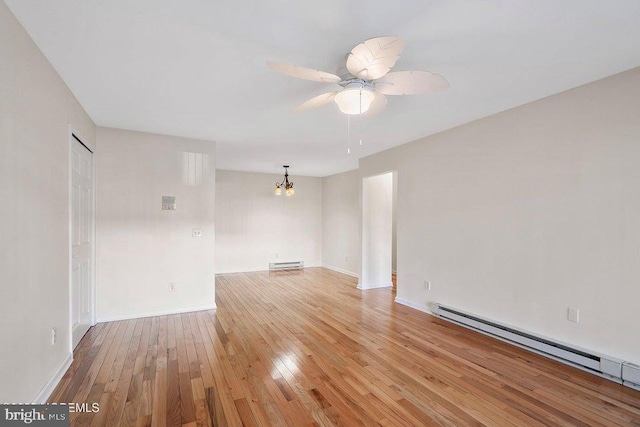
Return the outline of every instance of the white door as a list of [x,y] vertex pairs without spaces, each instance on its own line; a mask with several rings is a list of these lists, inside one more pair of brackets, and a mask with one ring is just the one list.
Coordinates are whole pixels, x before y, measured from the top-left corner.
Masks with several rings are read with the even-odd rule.
[[73,136],[71,155],[72,185],[71,204],[72,220],[72,270],[71,299],[72,343],[74,349],[92,324],[93,298],[92,294],[93,266],[93,226],[94,222],[93,183],[93,154]]

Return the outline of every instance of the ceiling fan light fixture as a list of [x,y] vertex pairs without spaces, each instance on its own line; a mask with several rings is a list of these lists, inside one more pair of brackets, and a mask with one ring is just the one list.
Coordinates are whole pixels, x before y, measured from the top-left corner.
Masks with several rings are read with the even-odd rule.
[[348,85],[340,92],[336,95],[334,100],[344,114],[355,115],[365,113],[370,107],[375,97],[374,92],[370,89],[359,84],[356,83]]
[[402,54],[405,43],[399,36],[385,36],[368,39],[353,48],[346,56],[346,62],[338,69],[337,75],[313,69],[268,61],[267,65],[274,70],[289,76],[324,83],[337,83],[343,90],[324,93],[308,100],[294,108],[292,112],[300,112],[320,107],[328,104],[333,100],[346,115],[355,115],[366,113],[370,117],[382,111],[387,105],[386,95],[415,95],[449,90],[450,86],[444,77],[428,71],[408,71],[390,72]]

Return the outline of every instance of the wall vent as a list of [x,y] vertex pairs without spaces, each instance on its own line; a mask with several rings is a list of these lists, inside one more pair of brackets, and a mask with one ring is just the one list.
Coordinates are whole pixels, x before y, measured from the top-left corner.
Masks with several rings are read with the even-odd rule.
[[271,271],[282,270],[288,270],[299,269],[304,268],[304,262],[302,261],[292,261],[288,262],[284,262],[270,263],[269,266],[269,270]]
[[628,382],[640,384],[640,367],[626,363],[622,360],[584,350],[553,341],[460,311],[452,308],[437,304],[434,311],[437,316],[452,322],[497,338],[535,352],[619,383],[623,383],[623,362],[628,366],[629,377]]

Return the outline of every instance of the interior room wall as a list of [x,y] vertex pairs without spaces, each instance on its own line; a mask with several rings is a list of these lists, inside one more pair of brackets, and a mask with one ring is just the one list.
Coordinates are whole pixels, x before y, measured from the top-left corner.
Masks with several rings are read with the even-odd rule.
[[[29,402],[46,399],[50,387],[55,384],[56,375],[62,375],[71,360],[69,306],[69,152],[70,148],[69,129],[70,124],[88,147],[95,147],[95,126],[77,100],[4,3],[0,2],[0,138],[0,243],[0,338],[0,402]],[[56,343],[52,345],[52,330],[55,326],[57,333]]]
[[[360,160],[360,176],[393,169],[398,171],[398,301],[426,310],[428,301],[442,303],[548,337],[637,363],[640,359],[640,340],[635,326],[640,324],[640,312],[636,307],[640,297],[640,190],[640,68],[635,69],[489,117]],[[567,321],[568,306],[580,309],[580,323]],[[426,292],[423,280],[431,280],[432,290]]]
[[[100,321],[206,309],[215,307],[215,142],[98,127],[97,138],[100,150],[96,157],[97,203],[96,233],[97,271],[97,314]],[[176,210],[162,210],[162,196],[175,196]],[[193,237],[194,228],[201,231],[202,237]]]
[[322,178],[322,228],[323,232],[322,241],[322,262],[325,267],[354,276],[358,276],[360,268],[360,207],[359,202],[360,180],[358,170],[346,172]]
[[361,273],[358,288],[365,289],[391,286],[392,264],[393,210],[393,171],[373,176],[362,178],[362,244]]
[[290,178],[294,183],[295,195],[289,197],[285,195],[275,196],[274,191],[276,181],[282,181],[284,174],[270,174],[241,172],[218,170],[216,177],[216,233],[216,264],[218,273],[268,270],[270,262],[304,261],[305,266],[320,266],[322,262],[322,178],[297,176],[294,168],[290,168]]

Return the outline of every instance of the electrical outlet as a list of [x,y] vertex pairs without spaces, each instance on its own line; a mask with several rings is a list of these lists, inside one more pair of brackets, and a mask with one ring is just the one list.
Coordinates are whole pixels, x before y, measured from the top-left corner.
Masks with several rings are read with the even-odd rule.
[[275,253],[275,258],[277,259],[279,257],[278,253]]
[[51,330],[51,345],[55,345],[57,340],[57,328],[55,327],[54,326]]
[[567,312],[567,319],[572,322],[577,323],[579,323],[579,309],[577,308],[572,307],[568,307]]
[[168,286],[168,288],[169,292],[173,292],[175,289],[175,284],[174,282],[170,282]]
[[431,282],[427,280],[424,280],[424,284],[425,290],[430,291],[431,289]]
[[202,237],[202,230],[198,228],[194,228],[193,230],[192,228],[192,237],[197,238]]

